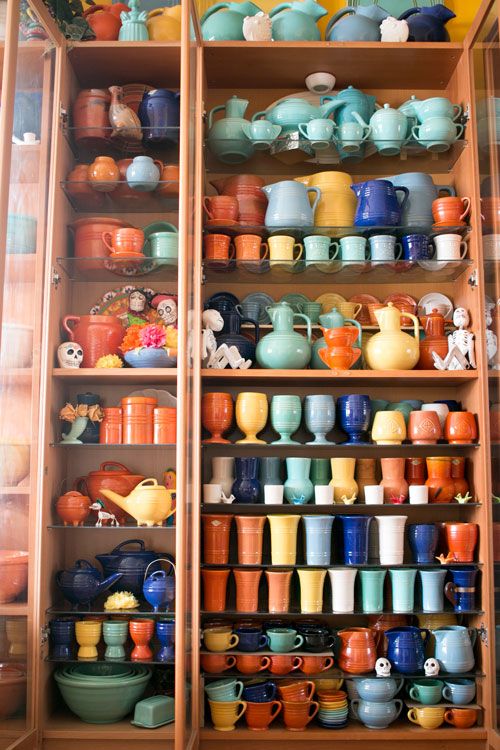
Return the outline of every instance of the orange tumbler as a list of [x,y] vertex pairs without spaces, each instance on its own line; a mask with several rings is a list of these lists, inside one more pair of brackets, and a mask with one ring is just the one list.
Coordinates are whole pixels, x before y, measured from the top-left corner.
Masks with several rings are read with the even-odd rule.
[[99,443],[104,444],[122,444],[122,409],[119,407],[108,407],[103,408],[104,416],[103,420],[100,424],[99,433]]
[[122,434],[123,444],[152,444],[154,435],[153,420],[153,415],[157,402],[155,398],[143,397],[125,397],[121,399],[122,417]]
[[153,442],[156,444],[175,444],[177,435],[176,426],[177,411],[175,407],[155,407],[153,416],[154,430]]

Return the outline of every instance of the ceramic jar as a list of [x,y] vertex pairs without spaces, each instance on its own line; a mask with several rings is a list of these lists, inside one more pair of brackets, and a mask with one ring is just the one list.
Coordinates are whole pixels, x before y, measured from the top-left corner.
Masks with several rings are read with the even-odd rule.
[[405,458],[381,458],[382,479],[380,484],[384,489],[384,502],[387,503],[399,504],[405,502],[408,498],[408,485],[404,477],[405,463]]
[[72,119],[75,141],[82,146],[110,141],[111,128],[108,115],[111,97],[108,91],[100,89],[86,89],[80,91],[72,107]]
[[84,315],[80,316],[68,315],[63,318],[63,327],[68,334],[70,340],[79,344],[83,351],[82,368],[93,368],[100,357],[110,354],[120,355],[119,347],[125,334],[125,330],[119,319],[111,315]]
[[158,184],[163,166],[162,162],[155,160],[148,156],[141,155],[133,158],[126,171],[126,179],[128,186],[134,190],[141,192],[151,192],[155,190]]
[[98,156],[88,168],[87,173],[87,179],[92,184],[92,188],[99,192],[112,192],[117,186],[120,176],[119,170],[117,165],[113,158],[106,156]]
[[86,519],[90,513],[91,500],[88,496],[84,495],[77,491],[73,490],[60,496],[56,502],[56,512],[66,526],[70,524],[74,526],[83,526]]
[[452,502],[455,493],[454,488],[454,481],[451,476],[451,457],[441,456],[439,457],[430,457],[426,459],[428,478],[425,483],[429,490],[429,503],[448,503]]
[[122,419],[122,439],[124,444],[153,444],[154,440],[154,410],[158,403],[155,398],[136,396],[128,396],[121,399]]

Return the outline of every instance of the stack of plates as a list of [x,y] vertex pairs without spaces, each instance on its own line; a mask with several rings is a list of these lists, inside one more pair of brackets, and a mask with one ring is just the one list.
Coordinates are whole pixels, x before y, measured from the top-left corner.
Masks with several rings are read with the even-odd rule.
[[324,689],[317,692],[317,696],[319,703],[319,708],[317,716],[319,723],[326,728],[337,729],[345,727],[347,723],[348,713],[348,704],[346,692],[339,690]]

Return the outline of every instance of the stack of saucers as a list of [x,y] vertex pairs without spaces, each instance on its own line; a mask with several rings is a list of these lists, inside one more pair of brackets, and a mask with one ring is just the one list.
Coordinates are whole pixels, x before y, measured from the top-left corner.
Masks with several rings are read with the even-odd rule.
[[317,690],[317,699],[319,703],[319,710],[317,716],[319,723],[326,728],[338,729],[346,726],[348,715],[348,704],[346,692],[339,690]]

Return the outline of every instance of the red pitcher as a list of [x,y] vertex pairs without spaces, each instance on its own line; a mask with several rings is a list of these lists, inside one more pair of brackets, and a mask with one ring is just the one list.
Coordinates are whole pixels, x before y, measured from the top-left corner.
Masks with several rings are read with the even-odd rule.
[[63,327],[69,336],[69,340],[78,343],[83,351],[82,368],[93,368],[100,357],[110,354],[120,354],[119,347],[125,335],[125,330],[118,318],[108,315],[84,315],[80,316],[66,315],[63,320]]

